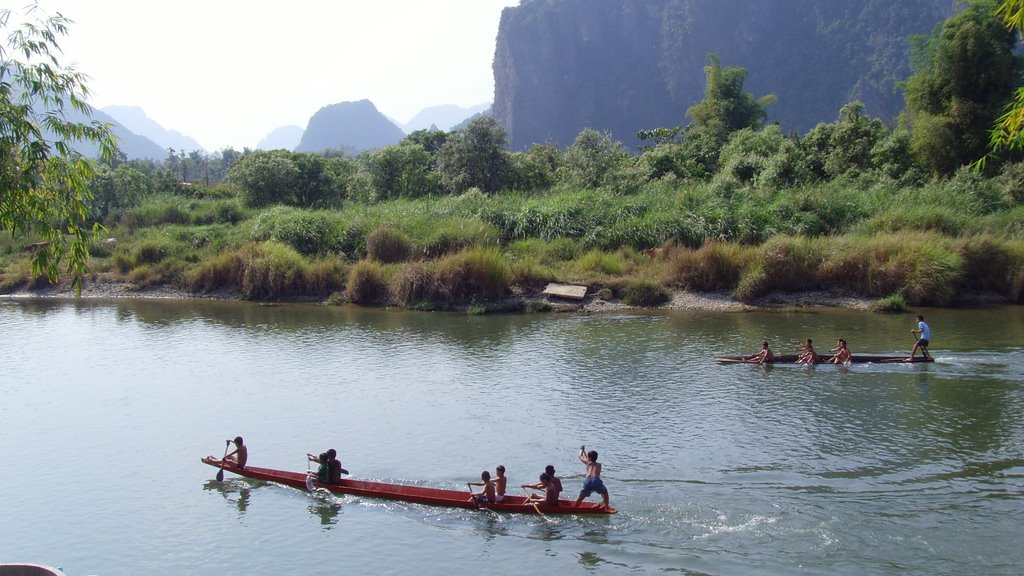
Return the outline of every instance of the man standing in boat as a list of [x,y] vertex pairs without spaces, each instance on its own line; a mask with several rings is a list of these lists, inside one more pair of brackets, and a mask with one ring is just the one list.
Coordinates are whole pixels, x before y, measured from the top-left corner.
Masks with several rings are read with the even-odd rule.
[[912,361],[917,351],[920,349],[924,358],[926,359],[930,358],[928,347],[930,340],[930,327],[924,320],[923,315],[916,315],[917,323],[917,327],[910,332],[918,338],[907,361]]

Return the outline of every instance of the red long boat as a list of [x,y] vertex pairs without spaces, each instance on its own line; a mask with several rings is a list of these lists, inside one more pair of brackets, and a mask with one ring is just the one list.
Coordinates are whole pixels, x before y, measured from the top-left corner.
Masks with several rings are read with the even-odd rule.
[[[618,510],[593,502],[582,502],[579,507],[574,507],[574,501],[560,500],[558,506],[549,506],[541,500],[529,500],[524,496],[506,495],[501,502],[477,504],[466,491],[394,484],[346,478],[335,484],[323,484],[314,480],[310,483],[315,488],[323,488],[335,494],[345,494],[439,506],[473,509],[483,509],[500,512],[536,514],[592,514],[602,515],[615,514]],[[302,489],[307,488],[307,473],[286,471],[249,466],[239,468],[229,461],[224,463],[223,470],[250,478],[278,483]],[[222,468],[221,460],[213,456],[201,458],[202,462],[216,468]]]
[[[917,356],[911,359],[904,355],[900,356],[868,355],[855,354],[851,358],[850,363],[911,363],[934,362],[932,357],[926,357]],[[716,362],[725,364],[736,363],[750,363],[757,355],[750,356],[724,356],[716,358]],[[765,363],[782,364],[793,364],[797,362],[798,355],[778,355],[772,360]],[[819,364],[830,363],[833,356],[829,354],[819,355]]]

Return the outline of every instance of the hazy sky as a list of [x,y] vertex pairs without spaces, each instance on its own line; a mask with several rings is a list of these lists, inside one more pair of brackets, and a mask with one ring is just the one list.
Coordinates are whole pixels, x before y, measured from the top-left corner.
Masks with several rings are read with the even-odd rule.
[[504,7],[518,5],[518,0],[305,0],[255,2],[234,0],[38,0],[47,13],[59,12],[74,21],[67,36],[60,41],[66,60],[91,77],[92,104],[98,108],[109,105],[137,105],[162,126],[193,137],[210,152],[226,147],[253,147],[274,128],[293,124],[305,127],[310,116],[325,105],[369,98],[383,114],[405,123],[423,108],[446,103],[468,107],[493,101],[492,63],[500,15]]

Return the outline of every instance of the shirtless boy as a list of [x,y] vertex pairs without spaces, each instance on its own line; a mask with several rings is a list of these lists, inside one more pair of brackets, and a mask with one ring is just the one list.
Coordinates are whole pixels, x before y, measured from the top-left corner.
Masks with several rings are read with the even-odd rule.
[[812,339],[808,338],[805,343],[803,351],[799,356],[797,360],[797,364],[817,364],[819,361],[819,356],[813,348]]
[[240,436],[236,436],[233,441],[236,447],[233,451],[227,454],[223,460],[233,463],[239,468],[244,468],[247,461],[247,446],[244,445],[243,438]]
[[[560,482],[552,482],[551,476],[546,472],[540,474],[538,483],[532,484],[522,484],[521,488],[528,489],[542,490],[545,492],[544,501],[545,506],[556,507],[559,505],[559,493],[561,490]],[[536,495],[530,494],[527,498],[527,502],[532,501]]]
[[845,339],[839,339],[835,348],[829,350],[834,354],[830,362],[836,364],[847,364],[852,359],[852,355],[848,348]]
[[484,488],[479,492],[471,492],[471,496],[478,504],[496,502],[496,495],[494,483],[491,480],[490,471],[484,470],[481,474],[481,482],[467,482],[467,486],[481,486]]
[[505,497],[507,481],[505,474],[506,468],[502,465],[498,465],[495,470],[496,474],[496,477],[493,481],[495,486],[496,498],[495,502],[501,502]]
[[581,446],[578,455],[578,459],[586,466],[586,476],[583,487],[575,504],[578,507],[584,499],[588,497],[595,491],[603,497],[603,507],[609,508],[609,494],[600,477],[602,468],[602,464],[598,462],[598,452],[593,450],[589,452],[585,452],[585,446]]
[[767,341],[763,341],[762,348],[759,353],[746,360],[746,362],[761,364],[769,363],[774,360],[774,354],[771,350]]

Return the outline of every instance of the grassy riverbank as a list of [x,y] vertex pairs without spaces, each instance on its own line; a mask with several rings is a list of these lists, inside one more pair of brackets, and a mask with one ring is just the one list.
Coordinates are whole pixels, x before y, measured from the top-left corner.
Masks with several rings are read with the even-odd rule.
[[[773,292],[823,290],[899,303],[947,306],[982,293],[1016,303],[1024,300],[1024,211],[1015,182],[967,174],[909,189],[892,183],[846,181],[772,191],[741,189],[727,193],[711,183],[652,182],[633,194],[560,187],[534,194],[468,192],[459,196],[346,204],[334,210],[305,210],[291,207],[247,208],[226,185],[184,195],[162,194],[118,215],[89,247],[92,258],[86,283],[124,283],[138,291],[162,285],[197,295],[214,293],[255,300],[314,299],[426,309],[481,306],[539,292],[550,281],[585,285],[603,297],[646,307],[668,302],[673,291],[726,291],[744,303]],[[44,288],[46,280],[32,276],[26,239],[0,239],[0,293]]]

